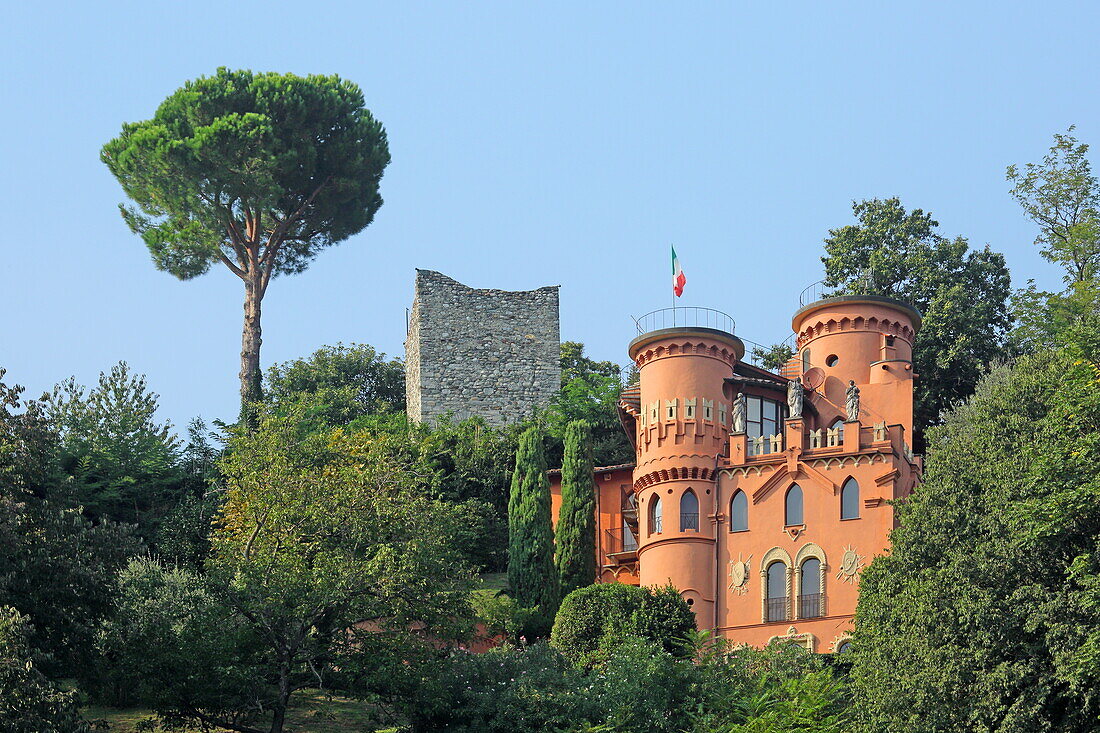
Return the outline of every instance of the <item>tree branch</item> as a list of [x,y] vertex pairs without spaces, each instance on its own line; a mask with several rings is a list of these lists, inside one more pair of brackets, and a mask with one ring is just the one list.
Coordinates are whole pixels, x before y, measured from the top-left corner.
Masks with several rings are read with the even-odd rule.
[[236,275],[243,280],[246,279],[246,273],[236,265],[219,249],[218,255],[220,260]]

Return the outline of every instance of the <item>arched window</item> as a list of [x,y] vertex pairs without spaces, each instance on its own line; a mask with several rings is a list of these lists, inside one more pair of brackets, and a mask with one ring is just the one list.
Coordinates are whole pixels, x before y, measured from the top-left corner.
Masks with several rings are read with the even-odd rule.
[[767,622],[788,620],[787,607],[787,567],[784,562],[778,561],[768,566],[767,571]]
[[855,519],[860,517],[859,508],[860,494],[858,482],[853,478],[849,478],[843,485],[841,491],[841,519]]
[[657,533],[661,533],[662,529],[662,504],[660,496],[654,495],[650,503],[649,520],[649,530],[650,534]]
[[851,648],[851,644],[849,640],[845,640],[837,646],[836,653],[841,654],[845,653],[850,652]]
[[689,489],[682,496],[680,502],[680,531],[685,531],[690,530],[695,531],[699,531],[699,504],[698,499],[693,491]]
[[735,532],[748,530],[748,506],[747,497],[744,491],[738,490],[731,499],[730,506],[730,531]]
[[829,427],[838,431],[838,444],[842,445],[844,441],[844,433],[845,423],[843,419],[837,418]]
[[801,489],[797,484],[793,484],[788,491],[786,495],[785,514],[785,526],[795,526],[803,524],[803,494]]
[[799,618],[807,619],[821,616],[821,562],[816,558],[808,558],[802,562],[799,571]]

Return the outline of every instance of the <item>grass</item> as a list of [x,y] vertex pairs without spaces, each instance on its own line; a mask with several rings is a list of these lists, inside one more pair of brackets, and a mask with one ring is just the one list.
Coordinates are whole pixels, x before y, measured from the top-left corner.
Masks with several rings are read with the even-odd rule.
[[507,573],[488,573],[480,575],[481,589],[495,591],[507,590]]
[[[370,705],[361,701],[329,695],[315,690],[305,690],[292,697],[284,731],[298,733],[397,733],[398,728],[378,728]],[[106,720],[110,733],[133,733],[139,730],[138,725],[141,721],[153,718],[152,711],[141,709],[121,709],[90,706],[81,711],[87,720]],[[198,728],[185,730],[179,733],[200,733]]]

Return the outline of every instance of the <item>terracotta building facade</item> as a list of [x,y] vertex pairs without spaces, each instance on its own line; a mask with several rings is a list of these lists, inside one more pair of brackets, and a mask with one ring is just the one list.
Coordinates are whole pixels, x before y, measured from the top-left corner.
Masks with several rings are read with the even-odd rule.
[[[698,624],[731,640],[761,646],[778,637],[797,642],[816,652],[843,651],[852,625],[861,570],[871,558],[886,551],[896,515],[889,501],[907,496],[919,480],[922,460],[910,450],[913,418],[913,342],[921,316],[905,303],[874,296],[842,296],[812,302],[793,314],[797,353],[776,375],[742,361],[746,350],[728,318],[715,311],[679,314],[680,326],[658,321],[643,325],[627,349],[639,373],[638,385],[623,391],[619,407],[621,420],[636,449],[636,464],[596,469],[598,529],[597,554],[600,581],[675,586],[695,612]],[[551,479],[554,515],[560,502],[559,476]]]

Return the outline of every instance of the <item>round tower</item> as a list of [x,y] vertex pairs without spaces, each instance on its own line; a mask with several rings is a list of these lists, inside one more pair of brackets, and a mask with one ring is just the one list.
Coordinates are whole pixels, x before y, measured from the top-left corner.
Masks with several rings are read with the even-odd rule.
[[860,420],[866,424],[884,422],[888,425],[903,425],[906,436],[911,435],[913,424],[913,373],[912,358],[914,337],[921,324],[921,316],[916,309],[906,303],[885,297],[866,295],[850,295],[823,299],[800,308],[793,316],[792,327],[797,337],[798,372],[806,377],[807,387],[815,389],[842,415],[849,381],[860,388]]
[[708,325],[686,325],[646,330],[630,343],[628,351],[639,372],[640,406],[637,427],[637,461],[633,476],[639,516],[639,579],[642,586],[658,586],[672,582],[705,625],[712,618],[715,599],[714,504],[716,465],[728,442],[731,392],[725,383],[744,354],[744,345],[733,333],[733,320],[724,314],[706,309],[688,309],[689,322],[702,322]]

